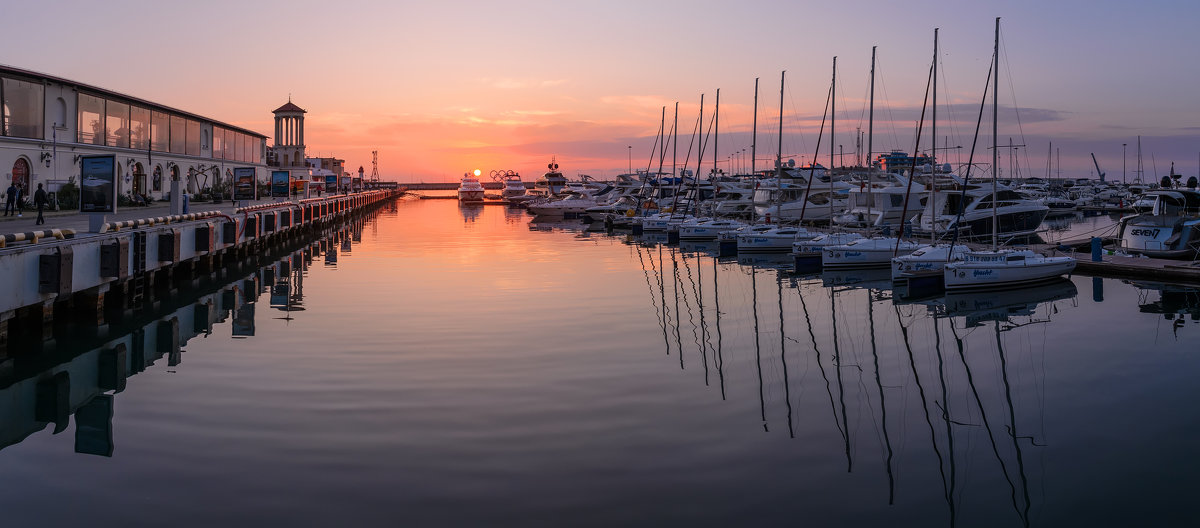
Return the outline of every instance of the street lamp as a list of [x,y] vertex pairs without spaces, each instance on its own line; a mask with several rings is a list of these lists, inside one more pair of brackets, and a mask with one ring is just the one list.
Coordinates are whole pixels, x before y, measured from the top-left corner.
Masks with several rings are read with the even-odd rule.
[[1126,184],[1126,151],[1127,143],[1122,143],[1123,151],[1123,160],[1122,177],[1122,181],[1123,185]]
[[633,174],[632,165],[632,147],[630,144],[628,147],[627,145],[628,155],[629,165],[628,174]]

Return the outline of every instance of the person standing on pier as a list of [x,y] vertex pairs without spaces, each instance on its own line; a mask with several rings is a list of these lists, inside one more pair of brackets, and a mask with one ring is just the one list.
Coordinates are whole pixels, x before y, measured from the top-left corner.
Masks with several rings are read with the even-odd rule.
[[36,225],[41,225],[45,223],[43,216],[44,208],[47,202],[46,194],[43,188],[43,183],[38,183],[37,189],[34,195],[34,203],[37,209],[37,216]]
[[15,183],[11,183],[6,192],[6,204],[4,216],[9,216],[11,212],[13,212],[17,194]]

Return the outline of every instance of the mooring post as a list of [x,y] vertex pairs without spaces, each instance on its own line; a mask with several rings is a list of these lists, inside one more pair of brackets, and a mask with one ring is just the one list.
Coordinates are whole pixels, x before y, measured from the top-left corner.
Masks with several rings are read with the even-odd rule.
[[1091,257],[1093,262],[1102,262],[1102,240],[1098,237],[1091,237]]

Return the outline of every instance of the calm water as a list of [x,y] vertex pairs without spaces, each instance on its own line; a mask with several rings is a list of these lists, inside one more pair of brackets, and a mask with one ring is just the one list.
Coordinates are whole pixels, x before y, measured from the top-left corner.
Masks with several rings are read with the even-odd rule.
[[[1200,422],[1192,403],[1200,399],[1200,294],[1184,289],[1081,277],[1032,289],[908,302],[896,298],[885,275],[849,273],[796,277],[765,259],[716,259],[701,246],[671,247],[584,231],[574,224],[539,223],[501,207],[462,209],[453,201],[403,201],[314,245],[181,292],[159,312],[86,338],[84,330],[57,336],[43,353],[21,355],[0,370],[0,504],[5,526],[277,526],[639,525],[654,526],[1004,526],[1195,525],[1200,457],[1194,448]],[[102,348],[127,342],[132,372],[122,391],[100,390]],[[37,383],[52,384],[61,371],[70,391],[70,415],[36,413]],[[182,353],[155,352],[171,317],[178,321]]]

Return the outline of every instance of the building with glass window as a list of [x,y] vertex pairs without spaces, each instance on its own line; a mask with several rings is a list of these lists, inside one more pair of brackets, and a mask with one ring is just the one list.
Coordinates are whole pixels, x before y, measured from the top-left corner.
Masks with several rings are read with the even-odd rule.
[[256,132],[131,96],[57,77],[0,65],[0,171],[5,177],[0,193],[12,182],[22,185],[26,196],[41,182],[50,192],[73,177],[78,183],[81,155],[114,154],[117,160],[119,193],[126,196],[137,194],[165,200],[170,189],[170,179],[178,179],[189,194],[204,192],[219,180],[230,183],[234,167],[254,167],[261,182],[268,178],[265,160],[266,136]]

